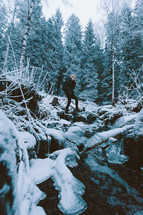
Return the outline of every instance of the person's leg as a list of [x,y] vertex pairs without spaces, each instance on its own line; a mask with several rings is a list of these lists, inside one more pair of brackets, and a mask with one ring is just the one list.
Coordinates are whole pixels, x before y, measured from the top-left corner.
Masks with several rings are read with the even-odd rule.
[[66,112],[67,112],[71,102],[71,97],[67,96],[68,102],[66,108]]
[[78,105],[78,99],[73,93],[72,97],[75,101],[76,110],[79,110]]

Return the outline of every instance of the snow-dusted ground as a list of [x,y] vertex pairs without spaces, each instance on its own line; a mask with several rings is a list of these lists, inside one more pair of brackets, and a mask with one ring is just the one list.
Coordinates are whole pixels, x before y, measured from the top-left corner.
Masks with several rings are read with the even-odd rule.
[[[95,144],[100,142],[99,139],[103,142],[112,141],[114,136],[119,133],[122,133],[122,130],[128,128],[132,128],[135,122],[134,131],[142,132],[142,112],[138,114],[127,111],[124,106],[113,107],[108,105],[101,107],[92,102],[86,101],[79,101],[79,109],[85,108],[85,112],[81,113],[85,118],[90,114],[96,114],[99,116],[96,121],[91,124],[88,124],[84,122],[74,122],[63,119],[61,119],[56,112],[64,110],[67,102],[66,97],[58,97],[59,105],[53,107],[52,104],[53,96],[49,95],[46,95],[39,104],[41,113],[46,116],[40,122],[36,122],[36,126],[41,126],[38,131],[43,133],[40,135],[45,137],[45,141],[48,136],[52,137],[59,142],[59,145],[64,144],[65,149],[58,150],[51,154],[46,158],[41,159],[39,158],[29,160],[28,156],[27,149],[32,149],[35,147],[36,141],[35,137],[28,132],[18,131],[19,125],[22,121],[18,121],[17,115],[15,118],[18,123],[15,125],[2,114],[4,113],[0,113],[0,135],[2,146],[5,150],[1,159],[2,160],[8,161],[14,183],[13,187],[19,192],[14,191],[14,195],[17,200],[19,207],[13,210],[18,210],[19,215],[44,215],[45,213],[43,208],[37,206],[38,202],[47,196],[35,186],[51,177],[54,182],[55,189],[57,189],[59,193],[59,201],[58,208],[65,214],[79,214],[86,210],[87,205],[82,197],[85,187],[78,179],[73,176],[68,166],[73,167],[77,166],[79,157],[78,152],[78,148],[82,143],[85,149],[92,148]],[[128,194],[133,197],[133,192],[139,200],[138,193],[129,187],[128,184],[113,171],[107,167],[102,167],[99,163],[93,162],[93,159],[86,159],[86,163],[90,166],[92,171],[96,172],[96,170],[111,176],[112,179],[124,186]],[[122,154],[120,154],[120,145],[113,144],[107,149],[106,154],[109,163],[123,164],[127,158]],[[109,121],[113,119],[117,115],[121,116],[116,121],[110,128],[109,131],[100,132],[96,132],[104,127],[104,121],[108,120]],[[16,173],[16,157],[15,152],[16,150],[19,158],[18,167]],[[93,134],[91,138],[86,138],[85,133]],[[75,105],[72,101],[70,109],[72,111]],[[7,144],[7,140],[12,142],[12,146]],[[7,189],[5,187],[1,192],[5,193]],[[100,148],[96,151],[100,152]]]

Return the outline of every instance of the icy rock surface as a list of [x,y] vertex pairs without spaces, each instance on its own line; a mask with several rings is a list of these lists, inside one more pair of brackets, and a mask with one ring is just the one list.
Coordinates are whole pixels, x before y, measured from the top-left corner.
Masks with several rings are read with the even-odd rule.
[[19,211],[19,206],[18,208],[17,202],[19,201],[17,193],[17,175],[16,156],[16,152],[18,140],[16,130],[12,122],[0,111],[0,185],[0,214],[14,214]]
[[107,159],[109,163],[119,164],[123,164],[124,162],[128,161],[128,157],[123,154],[121,154],[121,147],[119,143],[117,142],[113,143],[110,143],[112,144],[108,147],[110,148],[107,148],[106,153]]
[[34,136],[26,132],[18,132],[13,123],[0,111],[0,154],[1,152],[0,161],[1,174],[0,177],[1,181],[0,200],[0,214],[4,214],[13,215],[13,214],[20,215],[32,215],[34,210],[34,214],[38,213],[38,211],[43,211],[41,214],[45,214],[44,212],[41,208],[37,207],[38,202],[42,199],[45,198],[45,194],[39,190],[39,189],[34,183],[31,176],[29,169],[29,161],[28,157],[27,148],[30,148],[34,146],[36,142]]
[[36,144],[36,139],[33,135],[28,132],[18,132],[18,136],[20,141],[24,143],[22,144],[25,144],[26,148],[29,149],[34,148],[34,147]]
[[143,137],[143,107],[142,109],[139,113],[135,123],[134,128],[133,130],[136,135],[137,136],[142,135]]
[[82,197],[80,196],[84,194],[84,192],[85,186],[77,179],[75,178],[67,166],[72,167],[74,167],[78,165],[77,160],[79,157],[76,151],[74,151],[69,148],[68,148],[56,151],[49,155],[49,157],[44,159],[32,159],[30,162],[30,170],[33,181],[37,184],[41,183],[51,177],[53,179],[55,188],[59,191],[59,202],[58,206],[61,211],[65,214],[77,214],[77,215],[83,212],[86,208],[86,204]]
[[31,165],[30,169],[31,175],[35,184],[37,184],[41,183],[49,178],[53,175],[53,173],[55,166],[55,161],[49,158],[44,158],[46,159],[32,159],[30,162],[30,167]]
[[124,126],[129,124],[133,124],[136,118],[137,118],[137,114],[134,114],[130,115],[121,117],[117,120],[113,126],[113,128],[116,128]]
[[72,156],[72,160],[74,159],[76,165],[76,160],[77,154],[70,149],[64,149],[59,155],[56,160],[55,170],[52,178],[54,182],[54,184],[57,190],[59,190],[59,198],[60,200],[58,206],[61,211],[65,214],[77,214],[77,215],[83,212],[86,208],[87,207],[85,202],[81,196],[82,195],[84,194],[84,190],[85,188],[83,184],[77,179],[76,179],[66,165],[66,161],[67,157],[71,155]]

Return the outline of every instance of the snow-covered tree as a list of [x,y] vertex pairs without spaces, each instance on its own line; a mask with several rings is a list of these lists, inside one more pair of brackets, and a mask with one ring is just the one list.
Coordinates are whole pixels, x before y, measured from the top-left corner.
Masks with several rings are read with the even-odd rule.
[[3,65],[5,57],[5,52],[6,46],[5,44],[6,40],[5,35],[5,31],[7,27],[7,13],[6,8],[1,2],[0,11],[0,18],[1,16],[0,21],[0,68],[3,68]]
[[45,57],[46,57],[44,66],[47,70],[49,74],[49,83],[47,87],[48,90],[53,84],[53,91],[56,93],[58,93],[60,86],[62,76],[63,66],[63,51],[62,34],[61,30],[63,25],[63,22],[62,15],[59,9],[56,12],[56,14],[48,20],[46,30],[46,37],[44,40],[46,39],[45,44]]
[[111,59],[111,54],[108,49],[106,44],[103,55],[103,69],[100,73],[99,78],[99,102],[104,103],[105,101],[105,103],[110,101],[111,103],[112,97],[112,73],[111,66],[112,60],[111,62],[112,57]]
[[31,21],[31,30],[29,33],[26,50],[26,58],[29,58],[30,62],[31,65],[36,67],[40,67],[41,68],[43,64],[44,45],[43,43],[44,41],[44,37],[46,37],[45,28],[46,24],[47,24],[45,19],[46,18],[42,17],[42,7],[39,1],[37,1],[33,9],[33,13]]
[[66,24],[65,33],[65,51],[64,56],[65,66],[67,70],[67,74],[76,74],[77,78],[77,83],[78,88],[80,88],[81,76],[81,62],[82,44],[82,34],[80,22],[79,18],[73,14],[69,17],[69,18]]
[[97,74],[98,66],[98,56],[100,48],[97,43],[94,31],[94,27],[92,21],[90,20],[87,25],[85,31],[83,46],[82,66],[81,88],[82,94],[81,92],[81,96],[85,97],[92,100],[96,100],[98,97],[98,72]]
[[118,60],[119,52],[119,42],[120,44],[119,37],[119,32],[120,22],[119,15],[123,7],[123,4],[124,0],[120,1],[114,0],[112,1],[104,0],[104,8],[106,12],[107,17],[107,21],[105,26],[106,32],[106,50],[108,57],[110,54],[108,65],[110,62],[110,68],[106,68],[105,66],[105,69],[112,72],[112,76],[111,78],[112,82],[112,86],[110,87],[112,91],[112,100],[113,104],[116,96],[117,96],[116,85],[116,74],[120,72],[119,59]]
[[136,3],[134,11],[134,36],[133,34],[134,38],[134,55],[135,59],[134,63],[138,70],[139,69],[142,67],[143,55],[142,51],[143,49],[143,38],[142,40],[143,36],[143,2],[141,0],[137,0]]
[[132,11],[130,7],[126,4],[124,4],[124,6],[119,16],[118,17],[118,21],[119,25],[118,26],[119,30],[117,34],[116,51],[116,74],[115,78],[116,82],[115,89],[117,93],[116,94],[116,95],[120,93],[124,87],[129,85],[129,74],[131,70],[133,67],[133,24]]
[[114,101],[115,97],[115,67],[116,55],[117,45],[118,29],[119,26],[117,25],[119,24],[118,21],[118,16],[114,10],[108,14],[108,18],[106,26],[107,38],[106,42],[107,46],[107,50],[110,54],[111,62],[110,69],[112,72],[112,102]]
[[63,53],[64,51],[62,39],[62,32],[63,22],[62,15],[59,9],[58,8],[54,17],[53,15],[54,31],[53,30],[54,38],[54,45],[53,49],[54,53],[52,64],[53,62],[53,71],[55,75],[54,75],[56,87],[55,92],[59,93],[59,91],[63,75],[63,70],[64,66],[63,59]]

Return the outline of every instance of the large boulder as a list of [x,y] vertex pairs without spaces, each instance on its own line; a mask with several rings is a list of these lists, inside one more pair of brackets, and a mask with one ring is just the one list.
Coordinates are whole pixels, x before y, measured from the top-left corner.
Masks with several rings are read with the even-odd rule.
[[70,127],[64,135],[65,139],[65,140],[69,142],[69,146],[70,145],[73,147],[72,145],[76,145],[74,146],[78,147],[79,151],[81,151],[82,150],[84,145],[86,144],[87,140],[86,136],[85,138],[84,135],[84,131],[81,127],[77,126],[72,126],[74,127]]
[[0,111],[0,214],[10,215],[15,214],[18,212],[18,205],[17,186],[17,169],[18,149],[18,139],[16,130],[14,126],[10,120]]

